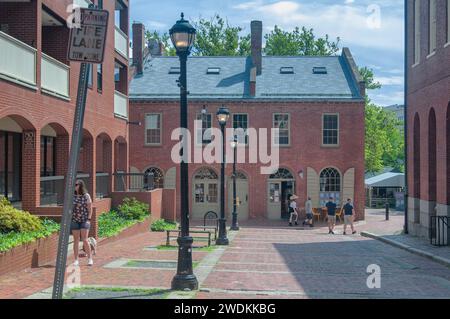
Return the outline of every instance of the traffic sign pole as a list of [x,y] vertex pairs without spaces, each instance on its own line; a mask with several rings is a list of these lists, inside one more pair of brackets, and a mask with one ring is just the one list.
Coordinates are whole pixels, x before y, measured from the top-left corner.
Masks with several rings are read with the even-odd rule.
[[88,63],[81,63],[78,89],[77,96],[75,115],[73,126],[71,147],[68,167],[68,171],[66,176],[64,202],[63,212],[60,231],[55,273],[52,297],[54,299],[62,299],[64,286],[67,258],[70,229],[73,205],[73,199],[77,174],[78,161],[79,157],[79,153],[83,135],[83,125],[86,103],[89,73],[91,68]]

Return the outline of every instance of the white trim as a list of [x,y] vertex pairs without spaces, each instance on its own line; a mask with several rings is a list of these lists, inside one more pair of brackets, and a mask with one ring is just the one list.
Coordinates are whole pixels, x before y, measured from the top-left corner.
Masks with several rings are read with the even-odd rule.
[[[161,113],[155,112],[153,113],[145,113],[144,116],[144,145],[147,146],[160,146],[164,143],[162,143],[163,135],[162,137],[163,127],[163,121],[162,123],[163,114]],[[160,124],[160,129],[159,127],[160,135],[160,142],[158,143],[147,143],[147,126],[146,119],[148,115],[158,115],[161,117],[159,118]]]
[[449,47],[450,46],[450,42],[449,42],[445,44],[444,47],[445,48]]
[[[321,140],[321,147],[328,148],[339,148],[340,146],[340,114],[338,113],[322,113],[321,121],[322,121]],[[324,135],[324,117],[328,115],[336,115],[337,117],[337,144],[325,144],[323,143]]]
[[430,59],[432,57],[436,55],[436,51],[433,51],[433,52],[428,55],[427,55],[426,59]]
[[[250,116],[249,113],[238,112],[236,113],[232,113],[231,116],[232,123],[231,124],[234,131],[234,115],[246,115],[247,117],[247,126],[246,133],[250,127],[250,119],[249,121]],[[247,132],[247,142],[244,144],[239,143],[237,147],[242,146],[248,147],[249,145],[249,136]],[[233,138],[234,140],[234,137]]]
[[279,144],[279,140],[277,143],[275,140],[275,136],[271,136],[271,144],[280,147],[278,148],[289,147],[291,146],[291,114],[288,112],[276,112],[272,114],[272,128],[275,129],[274,124],[276,115],[288,115],[288,135],[289,143],[287,144]]

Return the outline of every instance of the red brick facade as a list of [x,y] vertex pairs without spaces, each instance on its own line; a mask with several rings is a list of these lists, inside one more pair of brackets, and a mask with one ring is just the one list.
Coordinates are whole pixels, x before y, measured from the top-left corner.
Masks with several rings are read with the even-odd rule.
[[[429,1],[422,0],[416,3],[419,7],[415,8],[416,1],[408,1],[406,7],[408,19],[407,64],[408,71],[407,78],[407,102],[408,140],[408,179],[409,213],[408,223],[410,232],[417,235],[428,236],[429,220],[430,215],[450,215],[450,127],[450,43],[447,26],[449,19],[447,15],[449,2],[445,0],[437,0],[436,33],[436,49],[434,53],[429,50],[430,38],[429,26],[430,18],[430,12]],[[420,51],[417,59],[416,50]],[[420,34],[414,30],[420,30]]]
[[[6,33],[36,49],[36,87],[28,88],[5,79],[0,79],[0,120],[12,120],[22,129],[22,196],[21,200],[23,209],[36,213],[45,213],[47,209],[40,209],[40,143],[43,129],[49,126],[56,132],[56,175],[64,175],[67,169],[69,146],[71,138],[77,92],[80,64],[66,61],[66,56],[69,31],[65,23],[67,16],[66,7],[74,1],[31,0],[31,2],[0,3],[0,24],[8,26]],[[114,184],[112,174],[115,169],[124,171],[128,170],[128,146],[129,142],[127,121],[116,116],[114,107],[115,85],[114,75],[116,63],[124,64],[125,84],[120,86],[122,93],[127,94],[128,61],[115,50],[114,1],[103,1],[103,9],[110,11],[110,20],[107,36],[107,42],[102,72],[102,88],[97,87],[98,65],[93,65],[92,84],[88,90],[87,104],[84,125],[84,138],[80,156],[79,171],[91,175],[87,180],[89,191],[94,199],[96,192],[96,181],[95,176],[97,172],[105,172],[110,174],[110,192]],[[41,91],[41,58],[43,53],[70,67],[69,99],[64,99]],[[43,9],[64,25],[58,27],[42,26]],[[128,11],[122,17],[123,30],[128,30]],[[0,130],[9,130],[4,127],[0,125]],[[129,1],[124,1],[127,6]]]

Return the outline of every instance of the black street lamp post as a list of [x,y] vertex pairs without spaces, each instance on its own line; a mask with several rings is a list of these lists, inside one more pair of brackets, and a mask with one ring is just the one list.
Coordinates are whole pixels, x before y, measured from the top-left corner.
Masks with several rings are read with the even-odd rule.
[[220,206],[220,213],[221,215],[219,221],[219,233],[218,237],[216,241],[216,245],[220,245],[224,246],[229,244],[229,239],[228,241],[226,230],[225,207],[225,163],[226,159],[225,152],[225,128],[227,121],[229,117],[229,111],[226,107],[222,106],[217,113],[217,119],[220,125],[222,134],[222,152],[221,175]]
[[[171,285],[173,290],[198,290],[198,283],[197,279],[193,273],[192,258],[192,247],[193,239],[189,235],[189,191],[187,154],[188,143],[186,136],[183,134],[182,143],[182,150],[180,154],[182,158],[180,166],[180,185],[181,207],[181,234],[177,241],[179,246],[178,255],[177,273],[173,279]],[[194,43],[196,32],[195,28],[190,25],[188,21],[184,19],[184,15],[182,12],[181,18],[169,31],[172,42],[180,59],[180,77],[179,81],[180,91],[180,126],[182,130],[187,130],[188,126],[187,105],[187,58]]]
[[238,138],[235,134],[233,141],[231,142],[231,146],[233,149],[234,156],[233,167],[233,206],[232,221],[232,225],[230,229],[230,230],[234,231],[238,231],[239,229],[237,217],[237,205],[236,184],[236,177],[237,179],[236,172],[237,153],[238,139]]

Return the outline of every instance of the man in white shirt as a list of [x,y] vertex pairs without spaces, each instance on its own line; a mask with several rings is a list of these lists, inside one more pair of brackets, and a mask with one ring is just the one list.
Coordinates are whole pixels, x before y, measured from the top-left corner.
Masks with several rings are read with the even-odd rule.
[[[295,225],[298,225],[298,215],[296,199],[298,199],[298,196],[294,195],[293,194],[290,198],[289,211],[290,213],[289,226],[293,226],[292,223],[295,222]],[[295,221],[294,219],[295,216]]]

